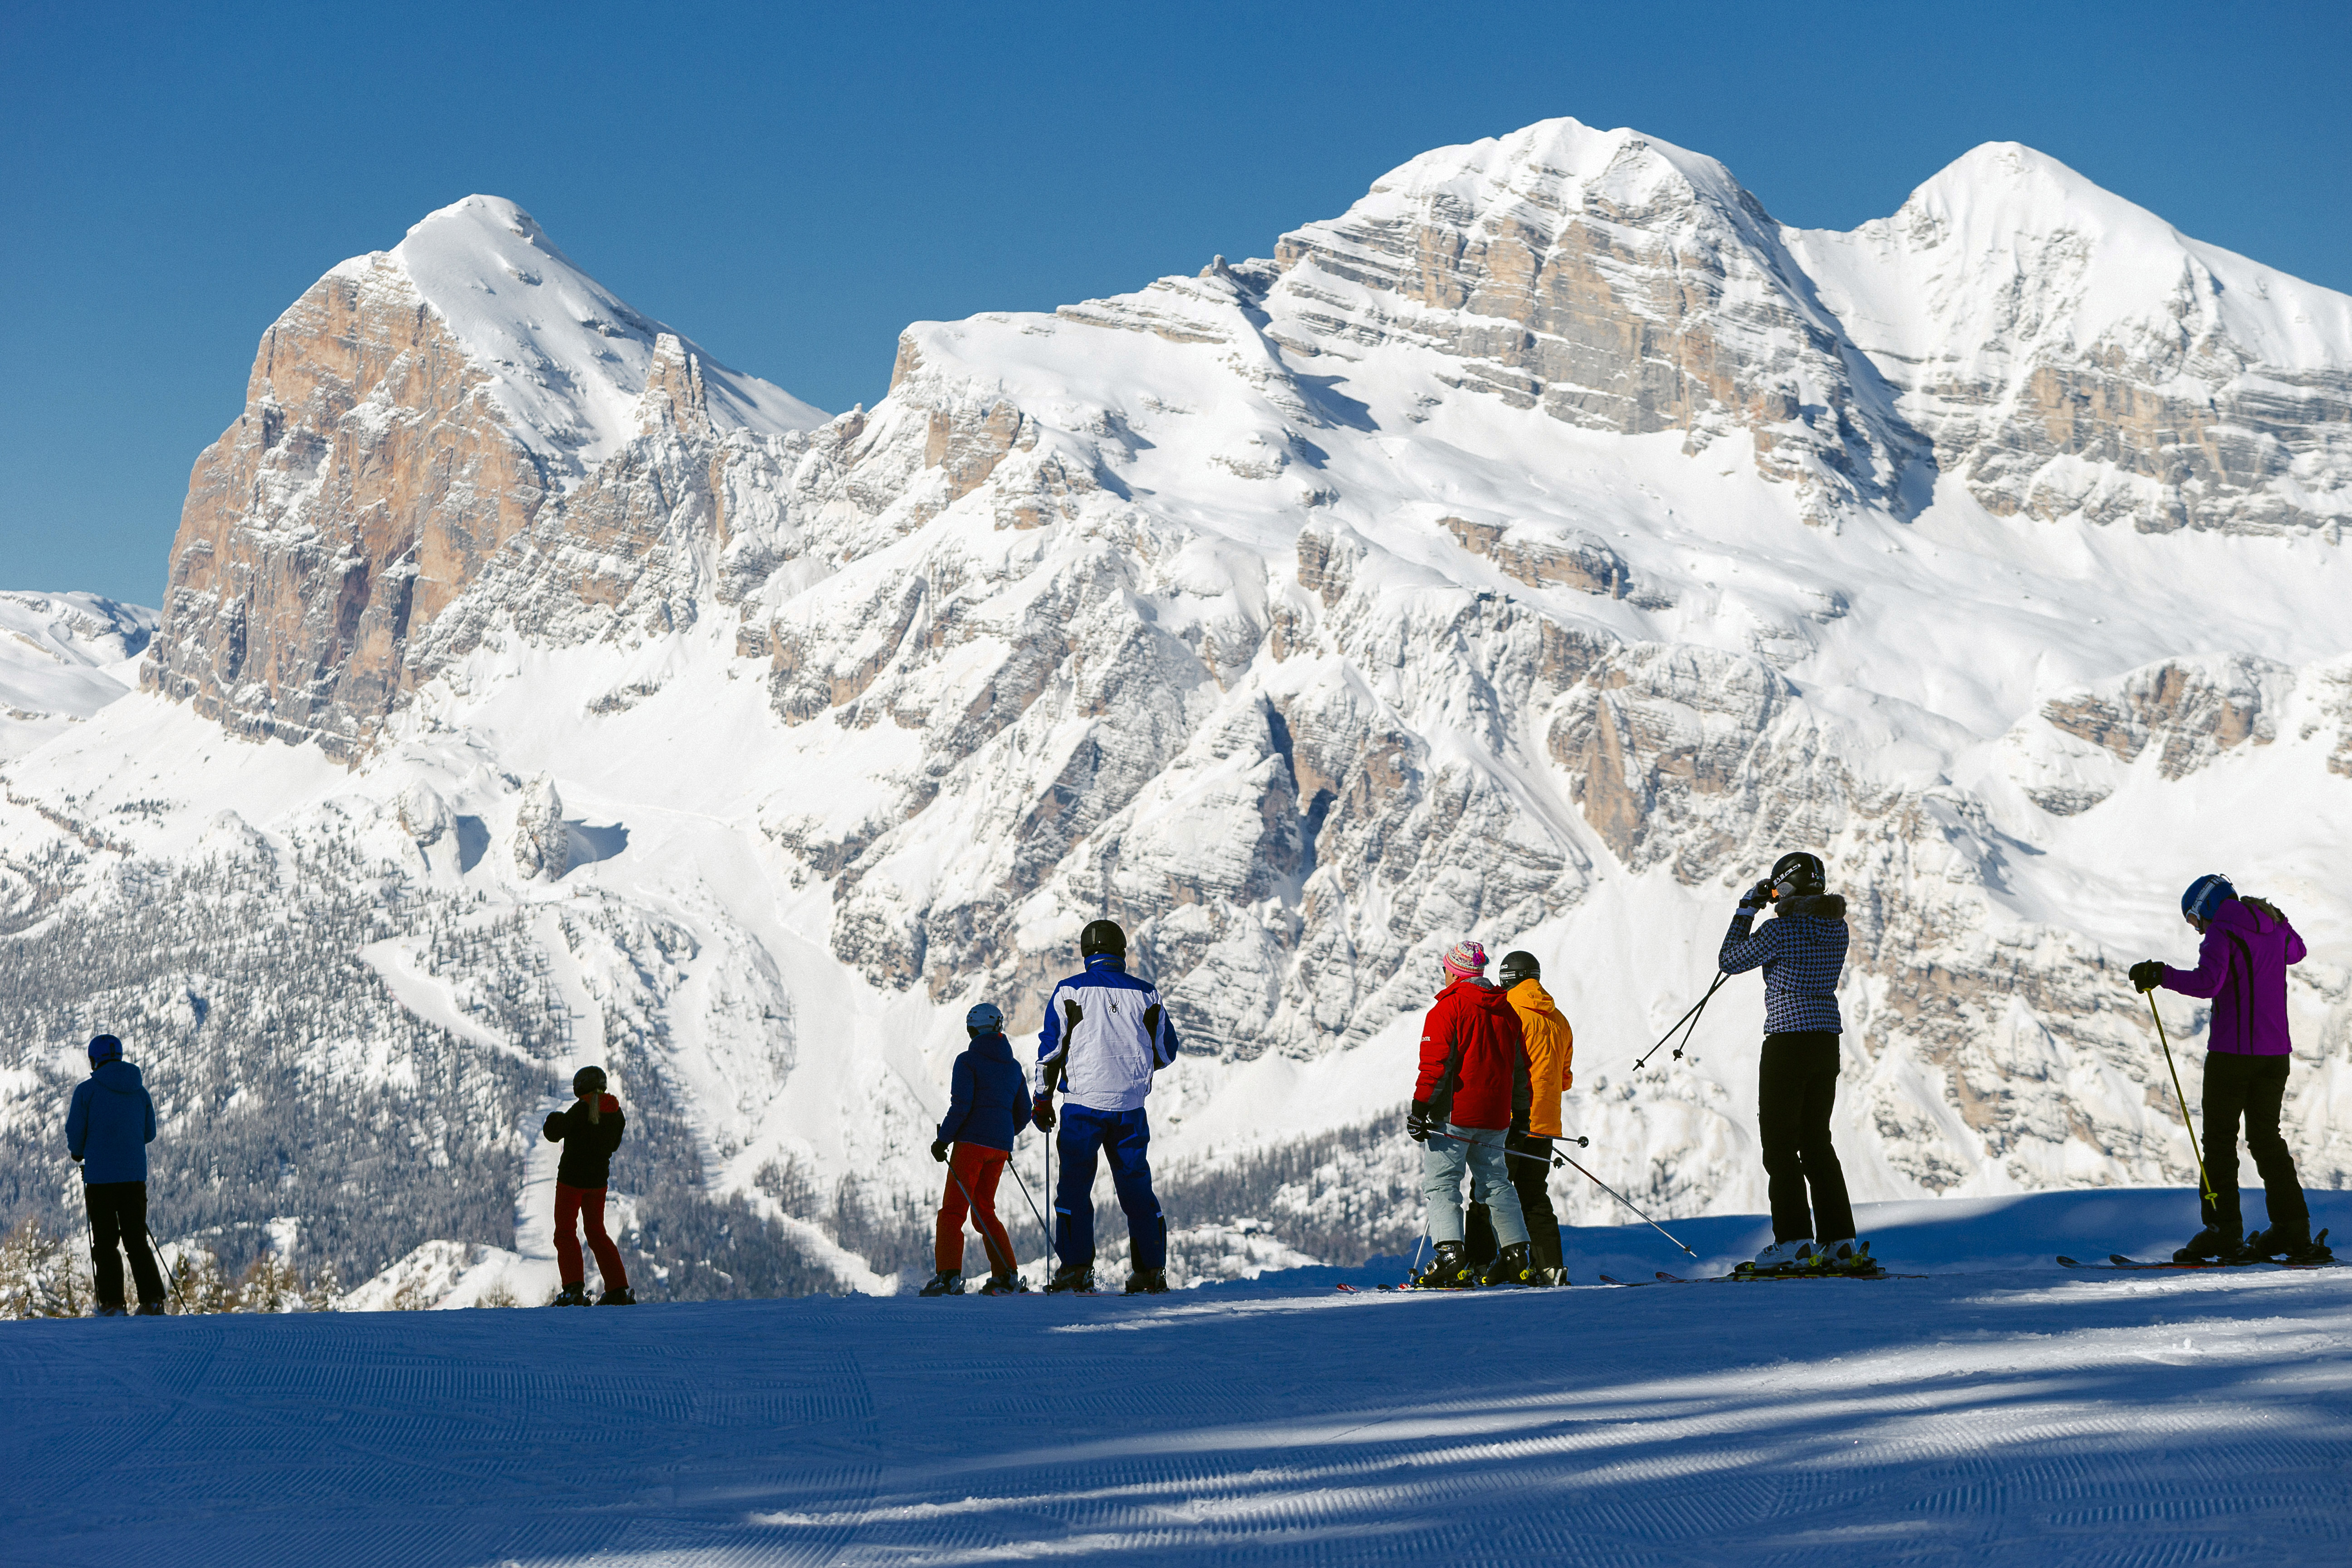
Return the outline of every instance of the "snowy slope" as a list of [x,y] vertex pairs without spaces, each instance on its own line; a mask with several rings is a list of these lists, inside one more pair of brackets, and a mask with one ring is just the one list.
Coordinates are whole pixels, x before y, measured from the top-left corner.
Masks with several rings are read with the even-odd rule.
[[[0,1520],[18,1560],[45,1563],[360,1563],[955,1564],[1061,1558],[1143,1563],[1677,1563],[1740,1561],[2322,1563],[2340,1557],[2352,1307],[2342,1271],[2117,1278],[2037,1266],[1948,1273],[1973,1257],[1999,1261],[2001,1215],[1912,1235],[1924,1279],[1413,1295],[1334,1293],[1331,1272],[1150,1300],[1030,1298],[669,1304],[615,1311],[320,1314],[0,1324]],[[2011,1230],[2063,1227],[2069,1205],[2108,1233],[2160,1227],[2179,1195],[2121,1193],[2011,1204]]]
[[152,636],[156,619],[152,611],[86,594],[0,593],[0,762],[26,751],[95,712],[136,686],[135,665]]
[[[545,1270],[543,1115],[578,1063],[604,1062],[642,1131],[614,1176],[631,1237],[670,1294],[889,1285],[924,1264],[929,1140],[966,1004],[997,999],[1025,1031],[1088,918],[1123,921],[1192,1047],[1153,1100],[1182,1277],[1409,1246],[1419,1222],[1398,1114],[1437,951],[1462,935],[1538,952],[1580,1038],[1572,1121],[1600,1176],[1672,1215],[1751,1212],[1764,1197],[1752,1131],[1757,983],[1727,986],[1683,1059],[1629,1065],[1705,985],[1735,892],[1792,844],[1822,849],[1854,908],[1838,1133],[1860,1196],[1892,1201],[2193,1179],[2189,1145],[2129,961],[2189,955],[2178,889],[2216,867],[2287,906],[2314,948],[2289,992],[2301,1053],[2288,1112],[2307,1181],[2352,1182],[2351,613],[2340,585],[2347,301],[2207,248],[2022,150],[1982,149],[1927,185],[1900,219],[1840,237],[1784,230],[1713,159],[1566,120],[1419,158],[1253,260],[1056,310],[909,327],[883,403],[805,429],[694,351],[579,335],[583,314],[634,331],[508,204],[460,203],[365,269],[431,293],[465,368],[415,391],[446,345],[331,278],[271,330],[246,416],[201,463],[190,514],[146,687],[9,765],[0,818],[13,1059],[0,1130],[37,1173],[76,1038],[102,1013],[184,1094],[167,1143],[194,1183],[227,1146],[249,1187],[172,1223],[228,1234],[296,1210],[352,1279],[390,1268]],[[383,1215],[343,1175],[380,1161],[415,1196]],[[2166,1002],[2194,1103],[2200,1009]],[[1580,1220],[1611,1209],[1581,1186],[1561,1195]]]
[[[504,198],[477,195],[429,214],[392,251],[349,258],[329,275],[363,277],[383,267],[396,269],[440,318],[474,362],[492,368],[511,428],[536,438],[534,449],[556,462],[574,483],[639,433],[637,413],[660,336],[674,331],[636,312],[572,263],[526,211]],[[768,382],[724,368],[691,340],[681,340],[702,362],[717,427],[773,433],[814,428],[830,416]]]

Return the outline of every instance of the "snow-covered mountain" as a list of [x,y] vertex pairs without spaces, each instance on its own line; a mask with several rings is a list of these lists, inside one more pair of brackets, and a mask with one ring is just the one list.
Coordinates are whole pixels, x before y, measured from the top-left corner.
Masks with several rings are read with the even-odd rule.
[[[1575,1119],[1598,1173],[1676,1212],[1761,1205],[1752,1130],[1755,983],[1728,987],[1683,1061],[1630,1062],[1705,984],[1734,893],[1786,847],[1821,848],[1854,910],[1840,1132],[1864,1198],[2191,1178],[2153,1028],[2121,965],[2189,951],[2177,889],[2217,867],[2287,906],[2315,947],[2292,994],[2305,1062],[2290,1103],[2307,1180],[2352,1177],[2351,637],[2340,534],[2352,501],[2352,301],[2196,242],[2025,148],[1979,148],[1852,236],[1785,229],[1713,159],[1565,120],[1419,157],[1256,259],[1060,310],[909,327],[885,401],[828,420],[630,311],[570,265],[512,204],[475,196],[320,282],[264,336],[244,416],[199,461],[142,689],[6,766],[12,1140],[36,1135],[91,1018],[142,1043],[222,1234],[280,1220],[355,1278],[425,1239],[544,1252],[539,1114],[573,1061],[604,1060],[641,1120],[626,1223],[680,1291],[878,1284],[921,1254],[929,1135],[965,1004],[987,996],[1030,1029],[1086,919],[1121,919],[1192,1047],[1154,1100],[1181,1259],[1198,1270],[1244,1267],[1265,1235],[1325,1257],[1412,1238],[1419,1222],[1395,1121],[1438,949],[1461,935],[1537,952],[1580,1037]],[[19,1198],[64,1177],[21,1143]]]

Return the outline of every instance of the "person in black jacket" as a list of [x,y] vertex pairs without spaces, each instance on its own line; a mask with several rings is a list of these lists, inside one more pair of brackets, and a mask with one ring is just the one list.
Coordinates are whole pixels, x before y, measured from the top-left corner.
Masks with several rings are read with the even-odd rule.
[[579,1102],[565,1110],[550,1114],[543,1124],[543,1137],[564,1145],[557,1176],[554,1226],[562,1287],[556,1305],[588,1305],[582,1250],[574,1216],[585,1221],[589,1247],[593,1250],[605,1288],[596,1305],[635,1305],[618,1249],[606,1233],[604,1215],[611,1157],[622,1138],[626,1122],[615,1098],[605,1092],[607,1078],[600,1068],[590,1066],[577,1071],[572,1086]]
[[138,1315],[163,1315],[167,1289],[147,1231],[147,1145],[157,1136],[157,1122],[152,1102],[136,1067],[123,1060],[121,1042],[114,1035],[101,1034],[89,1043],[91,1074],[72,1094],[66,1127],[69,1156],[83,1166],[84,1191],[92,1236],[93,1279],[100,1316],[125,1315],[122,1251],[128,1252],[139,1295]]

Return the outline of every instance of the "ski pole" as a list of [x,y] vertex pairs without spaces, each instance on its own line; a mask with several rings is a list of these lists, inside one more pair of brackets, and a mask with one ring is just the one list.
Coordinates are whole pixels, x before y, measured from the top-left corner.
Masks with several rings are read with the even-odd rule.
[[1729,977],[1728,973],[1719,971],[1714,981],[1696,1004],[1670,1027],[1633,1065],[1630,1071],[1639,1071],[1654,1053],[1680,1030],[1685,1036],[1683,1044],[1677,1045],[1673,1054],[1675,1059],[1681,1059],[1690,1034],[1694,1032],[1700,1015],[1715,993]]
[[2176,1092],[2176,1100],[2190,1139],[2192,1150],[2200,1173],[2201,1195],[2210,1205],[2218,1202],[2204,1165],[2194,1126],[2190,1123],[2182,1089],[2161,1017],[2151,991],[2146,994],[2158,1029]]
[[1420,1258],[1423,1248],[1428,1241],[1428,1224],[1425,1211],[1423,1228],[1416,1242],[1416,1248],[1412,1260],[1406,1279],[1408,1284],[1418,1277],[1420,1269]]
[[1620,1194],[1595,1176],[1578,1163],[1563,1156],[1559,1163],[1577,1170],[1642,1219],[1687,1255],[1696,1258],[1697,1255]]
[[[1049,1255],[1059,1264],[1058,1250],[1055,1246],[1050,1229],[1043,1218],[1042,1212],[1028,1191],[1016,1165],[1008,1161],[1027,1204],[1037,1221]],[[1050,1143],[1046,1152],[1050,1172]]]
[[[999,1267],[995,1249],[991,1238],[979,1223],[978,1206],[970,1191],[956,1172],[951,1160],[948,1163],[949,1173],[958,1189],[965,1197],[974,1230],[978,1231],[992,1274]],[[1006,1265],[1009,1272],[1010,1265],[1009,1259]]]

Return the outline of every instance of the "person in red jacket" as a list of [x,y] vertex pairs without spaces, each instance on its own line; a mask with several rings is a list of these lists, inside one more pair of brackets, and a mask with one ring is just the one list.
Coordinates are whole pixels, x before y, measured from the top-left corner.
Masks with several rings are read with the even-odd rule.
[[[1507,1173],[1507,1134],[1526,1130],[1530,1104],[1528,1065],[1520,1020],[1504,994],[1483,978],[1488,958],[1480,943],[1465,940],[1447,952],[1442,960],[1447,982],[1424,1019],[1420,1068],[1408,1131],[1423,1148],[1423,1184],[1429,1236],[1436,1245],[1434,1260],[1416,1282],[1427,1287],[1452,1288],[1523,1281],[1529,1270],[1528,1235],[1516,1191]],[[1473,1200],[1486,1206],[1501,1251],[1483,1275],[1466,1258],[1461,1187],[1465,1166],[1471,1178]]]

